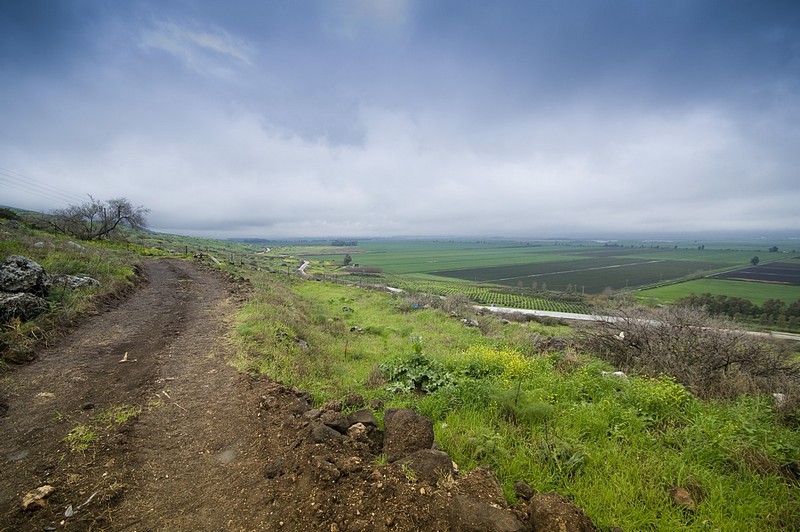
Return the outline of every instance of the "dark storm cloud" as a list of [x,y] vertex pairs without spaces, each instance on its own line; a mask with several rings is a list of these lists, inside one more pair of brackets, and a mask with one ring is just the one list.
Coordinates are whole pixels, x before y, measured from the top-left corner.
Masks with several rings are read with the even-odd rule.
[[[743,229],[800,229],[796,208],[800,195],[795,177],[800,139],[800,6],[787,2],[707,1],[512,1],[506,2],[367,0],[284,2],[168,2],[108,3],[90,0],[75,2],[21,2],[0,8],[0,72],[13,82],[0,87],[0,166],[83,193],[104,197],[123,195],[152,208],[152,225],[174,231],[265,236],[332,234],[464,234],[531,235]],[[9,189],[7,202],[38,208],[57,207]]]

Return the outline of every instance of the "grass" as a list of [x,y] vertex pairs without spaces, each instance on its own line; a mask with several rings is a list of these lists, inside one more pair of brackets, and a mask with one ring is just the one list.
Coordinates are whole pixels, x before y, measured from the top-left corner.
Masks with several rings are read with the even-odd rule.
[[[236,318],[240,368],[268,374],[309,390],[318,402],[355,392],[383,400],[387,407],[410,407],[433,419],[437,443],[465,470],[488,464],[496,470],[509,500],[514,500],[513,482],[524,480],[537,492],[555,491],[574,498],[601,528],[619,526],[626,530],[657,529],[780,530],[800,526],[800,503],[795,486],[780,474],[780,466],[800,458],[800,431],[779,423],[769,398],[743,397],[731,403],[702,402],[669,378],[613,377],[600,373],[614,368],[574,349],[558,352],[539,351],[537,338],[571,335],[569,328],[535,324],[504,324],[490,317],[475,316],[481,326],[470,328],[438,308],[411,308],[405,297],[321,282],[282,282],[266,276],[257,282],[257,295]],[[698,496],[696,513],[685,512],[669,501],[669,489],[683,486]]]
[[[86,423],[75,423],[70,431],[64,439],[71,452],[86,452],[100,441],[104,433],[122,425],[136,418],[143,411],[139,405],[112,405],[100,411]],[[67,419],[60,411],[57,415],[57,419],[62,420]]]
[[699,279],[651,289],[642,290],[637,293],[637,299],[646,302],[656,304],[668,304],[688,295],[709,293],[713,295],[724,295],[746,299],[759,306],[769,299],[778,299],[790,304],[800,298],[800,287],[784,285],[743,281],[714,279]]
[[88,425],[84,424],[76,424],[70,431],[64,440],[68,445],[71,451],[76,452],[84,452],[90,448],[97,441],[98,437],[94,429]]

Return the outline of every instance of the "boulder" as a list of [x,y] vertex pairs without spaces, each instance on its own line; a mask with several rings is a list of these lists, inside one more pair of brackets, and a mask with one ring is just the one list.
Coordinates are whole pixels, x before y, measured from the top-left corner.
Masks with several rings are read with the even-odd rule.
[[402,459],[399,463],[403,464],[413,471],[418,481],[426,482],[435,487],[439,481],[455,474],[452,460],[448,454],[441,451],[430,449],[424,449],[415,452]]
[[[465,532],[520,532],[526,529],[523,524],[507,511],[466,495],[455,495],[448,506],[448,518],[450,529]],[[557,528],[546,530],[561,530]]]
[[52,284],[65,286],[71,289],[76,289],[100,286],[100,282],[88,276],[82,275],[67,275],[59,274],[50,276]]
[[323,425],[318,425],[313,428],[311,436],[314,443],[325,443],[329,441],[336,440],[340,439],[343,435],[334,429],[322,424]]
[[49,305],[45,299],[29,293],[8,293],[0,292],[0,323],[5,323],[15,318],[18,318],[23,321],[31,320],[49,309]]
[[518,498],[526,500],[530,500],[533,495],[533,491],[531,487],[527,483],[523,481],[517,481],[514,485],[515,493]]
[[37,263],[25,257],[17,255],[13,255],[6,258],[0,265],[0,291],[17,293],[26,292],[41,297],[46,297],[49,292],[51,284],[48,276],[43,268]]
[[433,426],[432,421],[407,409],[387,409],[384,416],[384,423],[385,429],[384,434],[383,451],[389,462],[397,461],[417,451],[431,448],[434,440]]
[[349,395],[348,395],[344,403],[345,406],[349,408],[356,407],[356,408],[363,407],[365,404],[364,398],[359,394],[354,393]]
[[577,506],[566,498],[556,493],[535,494],[531,499],[530,510],[530,526],[534,532],[566,531],[583,532],[592,532],[597,529],[587,515]]

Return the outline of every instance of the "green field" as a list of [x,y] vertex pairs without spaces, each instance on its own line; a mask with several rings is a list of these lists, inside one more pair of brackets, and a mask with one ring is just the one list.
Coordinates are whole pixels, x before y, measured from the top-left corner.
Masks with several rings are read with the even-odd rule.
[[644,301],[659,304],[671,303],[681,298],[694,294],[699,294],[709,293],[713,295],[724,295],[746,299],[757,305],[761,305],[768,299],[782,300],[788,304],[800,299],[800,287],[794,286],[732,280],[712,279],[699,279],[651,289],[642,290],[637,293],[637,298]]

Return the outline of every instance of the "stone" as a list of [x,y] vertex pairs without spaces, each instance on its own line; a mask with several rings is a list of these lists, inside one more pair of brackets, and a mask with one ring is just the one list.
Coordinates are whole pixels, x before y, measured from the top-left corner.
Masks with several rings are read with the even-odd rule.
[[532,496],[530,507],[530,519],[529,523],[533,532],[567,531],[582,532],[593,532],[597,529],[587,515],[577,506],[565,497],[555,493],[545,493]]
[[334,429],[323,424],[315,426],[312,432],[312,440],[316,443],[325,443],[329,441],[340,439],[343,435]]
[[28,321],[49,310],[49,305],[46,300],[41,297],[28,293],[12,293],[0,292],[0,323],[6,323],[17,317],[22,321]]
[[515,492],[518,498],[525,500],[530,500],[533,495],[533,490],[528,484],[523,481],[517,481],[514,485]]
[[453,476],[455,472],[454,471],[452,459],[447,453],[431,449],[425,449],[415,452],[402,459],[399,463],[405,465],[413,471],[418,481],[426,482],[435,487],[440,480]]
[[363,407],[365,403],[363,396],[359,394],[355,393],[348,395],[345,401],[344,405],[349,408],[356,407]]
[[378,399],[372,399],[369,403],[369,407],[374,411],[379,411],[383,409],[384,408],[384,404],[382,400]]
[[44,507],[46,502],[46,498],[50,496],[56,489],[50,485],[45,485],[29,492],[23,497],[22,506],[24,510],[35,510]]
[[385,429],[384,434],[383,451],[389,462],[397,461],[414,452],[425,449],[430,449],[434,440],[433,426],[432,421],[408,409],[387,409],[383,418]]
[[325,425],[336,430],[342,434],[346,434],[351,424],[346,416],[340,412],[332,411],[325,411],[320,415],[320,420]]
[[307,419],[312,420],[318,419],[321,415],[321,411],[318,409],[310,409],[303,413],[303,417]]
[[463,318],[460,321],[466,325],[468,327],[479,327],[479,322],[473,319]]
[[50,276],[51,282],[54,285],[62,285],[72,289],[76,289],[100,286],[100,282],[86,275],[71,275],[58,274]]
[[352,439],[357,441],[368,442],[368,429],[364,424],[360,423],[355,423],[348,428],[347,433],[348,437]]
[[49,293],[51,283],[44,269],[37,263],[25,257],[17,255],[11,255],[4,260],[0,265],[0,291],[18,293],[22,292],[31,294],[41,297],[46,297]]
[[474,469],[463,476],[459,481],[459,485],[462,489],[464,493],[468,493],[492,505],[497,506],[505,507],[506,501],[502,486],[495,472],[489,467],[480,467]]
[[366,409],[362,409],[354,412],[348,415],[348,421],[352,424],[360,423],[364,425],[369,426],[376,428],[378,427],[378,423],[372,411]]
[[337,400],[332,400],[323,404],[320,408],[321,411],[332,411],[341,412],[343,405],[341,401]]
[[[526,527],[508,511],[502,509],[466,495],[455,495],[448,506],[448,522],[450,530],[457,530],[463,532],[522,532]],[[560,529],[551,529],[555,531]]]
[[687,489],[680,487],[675,487],[669,491],[670,498],[675,505],[688,510],[692,512],[696,512],[696,504],[692,496]]

